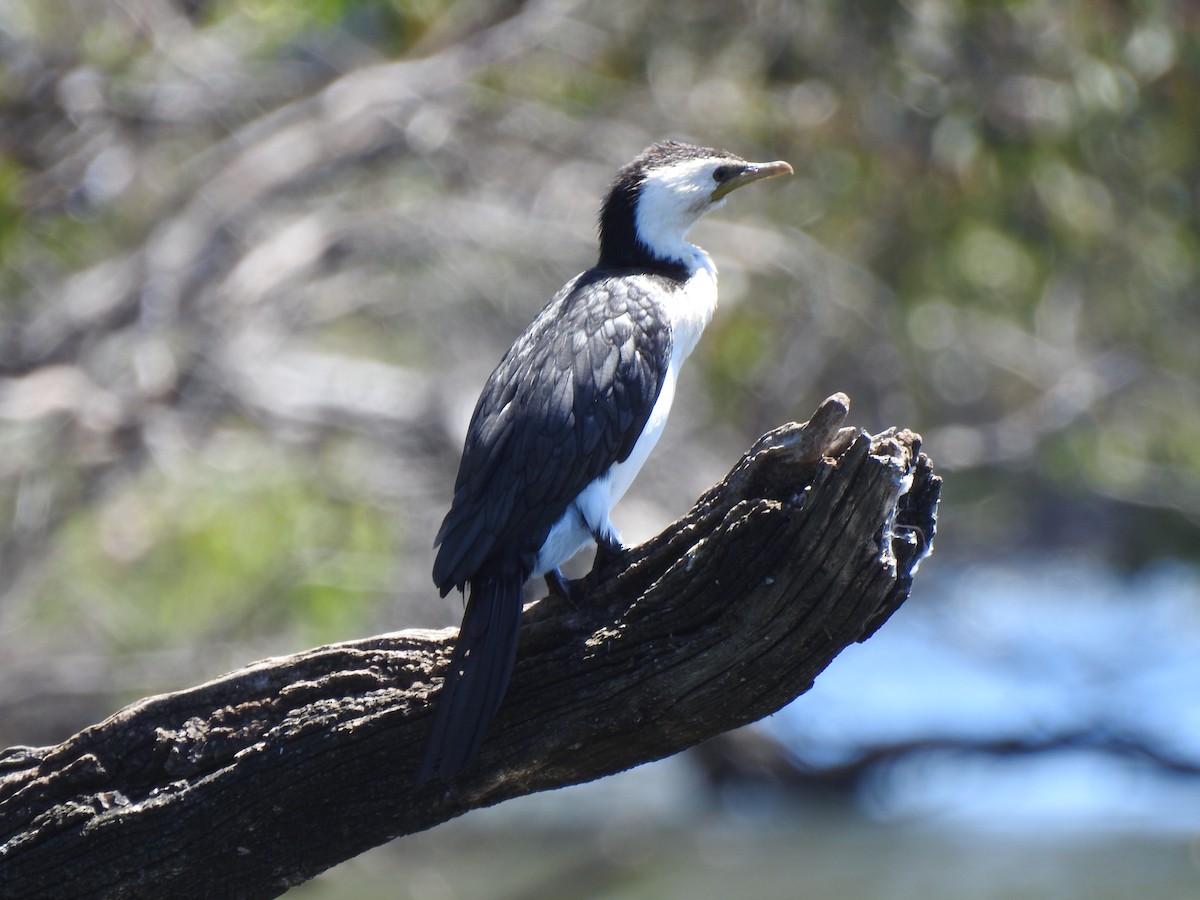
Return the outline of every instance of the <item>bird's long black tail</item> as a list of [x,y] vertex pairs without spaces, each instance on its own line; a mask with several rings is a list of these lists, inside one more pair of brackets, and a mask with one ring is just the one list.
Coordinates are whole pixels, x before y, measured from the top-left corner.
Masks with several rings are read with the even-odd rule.
[[486,729],[497,711],[505,694],[515,662],[522,605],[523,578],[514,577],[501,579],[483,579],[472,583],[459,635],[441,690],[437,696],[432,732],[416,781],[417,789],[433,777],[445,782],[473,762],[479,751]]

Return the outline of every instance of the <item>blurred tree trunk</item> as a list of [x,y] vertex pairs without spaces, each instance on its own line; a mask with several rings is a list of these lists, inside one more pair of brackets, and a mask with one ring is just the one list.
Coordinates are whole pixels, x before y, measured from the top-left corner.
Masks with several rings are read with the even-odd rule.
[[585,604],[575,609],[549,598],[527,607],[517,670],[477,764],[452,784],[412,793],[412,779],[425,741],[436,673],[447,659],[455,632],[406,631],[265,660],[195,688],[143,700],[52,748],[12,748],[0,755],[0,890],[4,897],[271,897],[370,847],[512,797],[594,779],[670,754],[774,712],[806,690],[840,650],[872,634],[907,597],[917,563],[931,549],[939,483],[912,432],[889,432],[873,438],[843,427],[847,401],[839,394],[826,401],[807,425],[789,425],[763,436],[727,477],[662,534],[585,579]]

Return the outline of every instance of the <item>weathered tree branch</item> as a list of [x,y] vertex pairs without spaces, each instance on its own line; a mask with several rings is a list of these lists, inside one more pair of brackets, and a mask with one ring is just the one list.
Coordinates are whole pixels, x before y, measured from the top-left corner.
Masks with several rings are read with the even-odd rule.
[[370,847],[508,798],[594,779],[677,751],[774,712],[800,694],[843,648],[872,634],[907,597],[916,565],[931,546],[940,483],[911,431],[891,431],[873,438],[843,426],[848,401],[836,394],[804,425],[788,424],[766,435],[684,518],[585,581],[585,604],[574,609],[547,598],[527,608],[517,669],[477,765],[451,786],[412,793],[412,780],[428,730],[434,673],[446,661],[455,633],[410,631],[340,644],[260,662],[191,689],[142,700],[53,748],[11,748],[0,756],[0,896],[108,897],[271,897]]

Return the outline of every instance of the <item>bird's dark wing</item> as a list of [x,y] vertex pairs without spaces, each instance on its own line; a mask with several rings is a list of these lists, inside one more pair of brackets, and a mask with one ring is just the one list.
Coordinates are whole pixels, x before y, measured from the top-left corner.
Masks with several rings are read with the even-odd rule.
[[661,391],[671,352],[670,331],[657,296],[680,287],[674,280],[655,276],[627,277],[592,269],[566,285],[518,338],[486,383],[470,423],[452,503],[434,544],[440,547],[434,567],[434,580],[443,594],[479,576],[500,577],[520,572],[526,578],[552,525],[590,482],[629,456]]

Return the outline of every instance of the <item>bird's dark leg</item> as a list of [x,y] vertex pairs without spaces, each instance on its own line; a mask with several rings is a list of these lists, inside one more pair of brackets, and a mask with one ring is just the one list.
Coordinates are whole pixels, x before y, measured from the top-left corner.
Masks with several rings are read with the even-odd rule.
[[597,532],[594,536],[597,546],[593,565],[593,569],[603,568],[616,563],[624,548],[619,539],[612,532],[602,533]]
[[572,582],[565,578],[560,569],[556,568],[547,572],[544,577],[547,588],[550,595],[561,599],[574,606],[578,606],[578,592],[577,582]]

